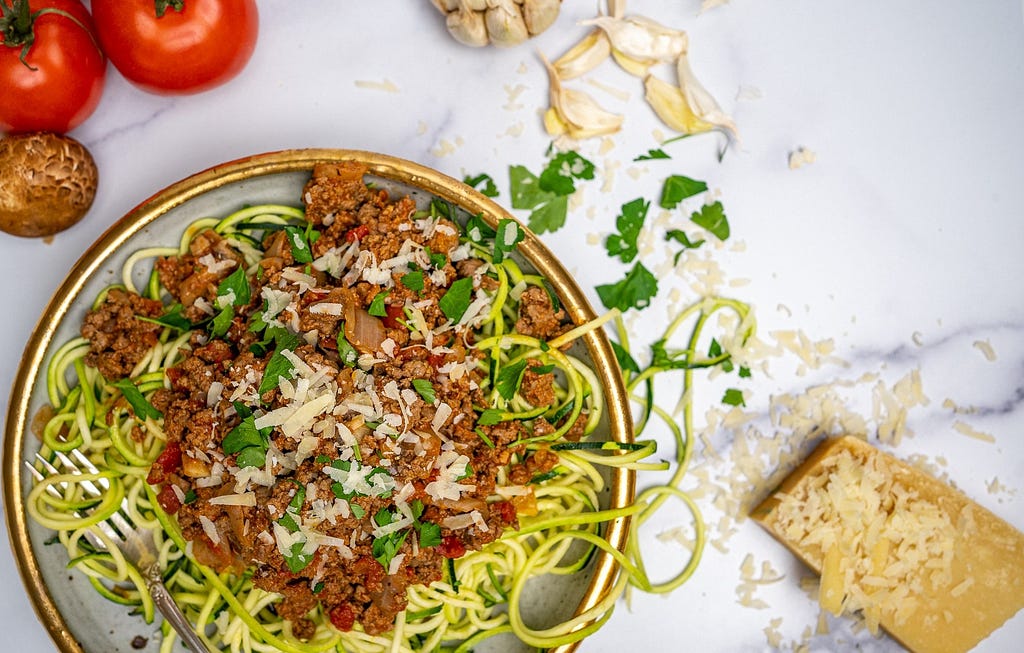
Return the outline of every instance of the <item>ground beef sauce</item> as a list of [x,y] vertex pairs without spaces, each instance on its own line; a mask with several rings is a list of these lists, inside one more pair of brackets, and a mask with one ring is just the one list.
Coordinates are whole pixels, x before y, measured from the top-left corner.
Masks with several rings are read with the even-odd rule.
[[[157,262],[160,279],[189,320],[200,323],[235,303],[233,319],[223,336],[211,337],[209,327],[195,330],[182,360],[167,371],[170,388],[153,394],[152,403],[163,412],[167,447],[150,472],[149,483],[160,484],[160,505],[175,514],[197,560],[221,571],[251,568],[256,586],[284,595],[276,609],[300,637],[311,637],[314,626],[306,617],[319,602],[335,627],[347,631],[359,623],[368,634],[387,632],[406,603],[406,586],[442,580],[446,557],[459,557],[496,539],[505,529],[518,527],[517,508],[528,510],[532,497],[528,482],[557,464],[557,456],[543,449],[530,456],[515,441],[552,432],[555,426],[537,418],[532,430],[518,421],[478,427],[475,408],[487,405],[478,385],[485,375],[475,363],[484,355],[472,348],[472,318],[453,326],[438,302],[457,279],[471,277],[476,299],[495,286],[484,261],[471,257],[455,223],[424,215],[408,197],[393,202],[386,191],[364,184],[365,169],[355,164],[318,165],[304,192],[307,220],[319,235],[309,244],[311,263],[296,262],[295,232],[269,231],[263,240],[257,275],[249,275],[250,299],[223,292],[226,281],[244,263],[241,254],[212,231],[196,234],[186,254]],[[155,318],[165,310],[160,304],[116,289],[86,320],[82,334],[93,343],[88,360],[110,378],[126,377],[154,342],[160,327],[133,316]],[[540,288],[523,291],[517,330],[543,339],[568,329],[566,317]],[[523,380],[523,397],[540,405],[554,401],[553,376],[533,361]],[[508,465],[507,482],[526,487],[528,495],[506,500],[494,492],[499,469]]]

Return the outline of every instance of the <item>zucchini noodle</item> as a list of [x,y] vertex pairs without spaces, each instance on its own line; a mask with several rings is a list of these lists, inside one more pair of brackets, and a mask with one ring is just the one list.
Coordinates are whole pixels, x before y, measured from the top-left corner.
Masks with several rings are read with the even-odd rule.
[[[282,651],[289,653],[450,651],[466,653],[491,637],[513,635],[529,646],[547,648],[576,642],[601,628],[628,587],[658,593],[674,590],[693,574],[704,547],[704,525],[695,502],[679,489],[693,450],[693,370],[723,363],[729,355],[709,359],[697,353],[707,319],[721,309],[735,312],[749,335],[754,330],[746,305],[729,299],[707,299],[683,311],[666,330],[662,342],[668,342],[685,323],[693,326],[683,351],[674,353],[669,365],[655,363],[641,371],[625,371],[628,392],[641,408],[635,431],[639,437],[653,415],[665,423],[676,443],[673,463],[648,461],[657,448],[655,440],[639,440],[634,444],[589,441],[603,416],[604,397],[597,377],[584,361],[562,350],[586,333],[614,324],[622,351],[631,354],[624,324],[617,310],[546,340],[516,332],[517,310],[523,295],[531,286],[551,294],[543,278],[525,273],[509,257],[493,262],[491,246],[462,234],[461,240],[488,268],[493,285],[487,315],[474,331],[481,391],[488,405],[473,407],[492,424],[518,421],[530,426],[543,417],[551,431],[513,442],[512,464],[522,464],[529,454],[557,455],[557,463],[530,478],[528,495],[518,506],[519,525],[484,547],[448,561],[443,579],[429,585],[411,584],[404,590],[407,603],[390,632],[371,636],[358,625],[347,633],[337,629],[320,603],[305,617],[317,627],[312,636],[298,637],[276,609],[283,596],[256,587],[252,571],[222,573],[197,562],[175,516],[168,514],[147,476],[168,442],[161,418],[143,414],[122,382],[114,383],[84,361],[91,345],[85,338],[74,338],[54,351],[45,374],[52,415],[43,427],[41,456],[78,449],[101,471],[95,474],[55,474],[37,482],[25,501],[31,519],[56,532],[56,539],[67,551],[70,566],[85,574],[100,596],[136,611],[149,624],[156,616],[142,576],[108,540],[106,550],[94,547],[84,534],[106,537],[95,526],[122,506],[135,524],[153,529],[168,590],[212,650],[239,652]],[[302,210],[277,204],[247,207],[223,218],[206,218],[187,226],[177,247],[151,247],[128,256],[118,285],[102,291],[92,307],[100,306],[113,287],[161,301],[172,315],[171,298],[154,269],[139,292],[134,283],[140,268],[157,257],[184,255],[198,234],[211,229],[242,255],[248,275],[257,273],[262,237],[285,227],[309,230]],[[567,575],[581,571],[599,550],[612,555],[621,568],[613,589],[592,608],[556,626],[536,629],[526,623],[521,610],[530,580],[544,574]],[[651,582],[644,566],[637,532],[667,500],[680,501],[692,516],[696,540],[691,554],[674,576],[662,582]],[[181,329],[164,320],[156,343],[132,369],[129,384],[146,401],[173,386],[166,372],[184,359],[202,325]],[[602,466],[671,473],[671,478],[642,491],[630,506],[601,510],[599,497],[605,485]],[[525,365],[526,369],[549,368],[556,378],[553,404],[534,406],[508,378]],[[682,373],[681,423],[654,402],[654,376],[677,369]],[[602,537],[602,524],[622,516],[631,518],[626,552],[619,552]],[[496,492],[513,485],[509,464],[497,470]],[[419,216],[434,218],[451,214],[452,209],[436,201]],[[164,624],[161,652],[175,648],[176,634]],[[97,497],[84,489],[86,481],[102,491]],[[416,321],[407,309],[405,325],[414,330]],[[489,447],[495,446],[480,429],[476,431]]]

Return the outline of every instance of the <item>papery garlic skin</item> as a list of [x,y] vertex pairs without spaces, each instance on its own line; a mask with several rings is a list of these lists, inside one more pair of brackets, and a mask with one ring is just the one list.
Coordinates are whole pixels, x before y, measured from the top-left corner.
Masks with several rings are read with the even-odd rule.
[[724,112],[714,98],[696,78],[689,64],[688,57],[684,54],[677,59],[677,72],[679,86],[683,93],[690,108],[697,117],[717,127],[725,130],[734,138],[738,139],[739,135],[733,119]]
[[601,16],[581,22],[585,25],[595,25],[606,33],[613,48],[630,58],[643,62],[672,62],[687,52],[689,42],[686,32],[667,27],[651,19],[641,16],[630,16],[619,18],[608,16]]

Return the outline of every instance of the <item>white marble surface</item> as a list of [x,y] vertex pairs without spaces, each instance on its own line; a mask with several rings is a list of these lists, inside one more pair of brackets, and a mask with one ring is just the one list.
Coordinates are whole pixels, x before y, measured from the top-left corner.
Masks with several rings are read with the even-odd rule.
[[[600,142],[582,144],[581,151],[600,166],[599,179],[585,186],[564,230],[544,237],[596,300],[592,285],[617,280],[623,268],[609,262],[596,238],[612,228],[618,205],[640,195],[654,199],[668,173],[704,179],[719,193],[742,251],[722,247],[712,255],[735,285],[725,290],[757,307],[762,337],[779,330],[803,330],[813,341],[831,339],[849,367],[830,364],[801,376],[790,355],[744,385],[751,412],[766,412],[772,394],[801,391],[814,384],[877,372],[888,385],[918,368],[929,404],[909,410],[906,423],[915,433],[893,449],[900,456],[922,454],[960,487],[1019,528],[1024,528],[1024,260],[1024,121],[1024,10],[1019,0],[865,2],[738,0],[699,15],[699,0],[634,0],[628,8],[690,32],[693,69],[739,123],[743,143],[717,161],[713,136],[671,144],[672,160],[635,164],[630,160],[669,134],[645,107],[639,83],[607,66],[597,79],[631,95],[625,102],[584,82],[582,87],[627,119],[610,152],[599,153]],[[225,87],[194,97],[164,98],[128,87],[112,68],[99,112],[73,134],[91,149],[101,169],[101,187],[87,219],[49,242],[0,237],[0,305],[5,307],[0,387],[9,388],[23,346],[48,298],[79,254],[113,221],[163,186],[216,163],[259,152],[298,147],[339,147],[374,150],[415,160],[453,175],[490,172],[507,198],[507,165],[540,167],[549,141],[538,119],[547,97],[547,80],[535,50],[557,55],[584,33],[575,21],[594,15],[594,2],[567,2],[557,25],[533,43],[513,50],[471,50],[451,42],[427,0],[262,2],[261,32],[256,54],[244,74]],[[728,522],[731,538],[712,528],[713,540],[693,581],[668,597],[636,595],[582,651],[772,651],[765,628],[777,629],[789,651],[816,622],[817,611],[797,583],[806,572],[750,521]],[[0,553],[0,624],[6,650],[47,651],[53,648],[24,596],[9,551]],[[756,610],[737,604],[741,561],[749,553],[787,576],[755,592],[771,607]],[[900,650],[889,640],[854,634],[837,621],[834,633],[807,641],[812,650]],[[987,651],[1016,651],[1024,634],[1024,616],[1019,615],[980,647]],[[666,304],[658,303],[645,314],[639,342],[653,338],[667,321]],[[726,461],[705,463],[711,477],[727,473],[730,433],[710,434]],[[849,390],[851,409],[871,417],[871,383]],[[790,171],[786,155],[800,145],[817,153],[815,164]],[[995,437],[994,445],[970,438],[953,428],[957,420]],[[669,566],[679,549],[653,542],[650,556]],[[692,298],[687,281],[668,274],[662,286]],[[647,535],[676,526],[679,515],[665,514]],[[698,424],[717,397],[698,394]],[[716,524],[720,516],[707,497],[701,503]],[[946,400],[976,411],[956,415]],[[973,343],[990,342],[995,361]]]

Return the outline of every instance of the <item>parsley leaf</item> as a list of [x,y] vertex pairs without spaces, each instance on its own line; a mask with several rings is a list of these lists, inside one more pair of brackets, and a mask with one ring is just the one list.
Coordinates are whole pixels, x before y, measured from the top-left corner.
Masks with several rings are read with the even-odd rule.
[[492,177],[484,172],[474,177],[466,176],[463,181],[466,185],[478,190],[484,195],[491,198],[496,197],[500,194]]
[[540,187],[539,179],[522,166],[510,166],[510,185],[512,193],[512,207],[518,209],[530,209],[531,213],[528,219],[528,226],[537,233],[552,232],[563,226],[566,220],[568,205],[568,197],[544,190]]
[[528,362],[524,359],[514,363],[503,366],[497,376],[495,387],[499,394],[506,400],[511,400],[519,389]]
[[638,198],[621,206],[621,213],[616,219],[616,227],[620,233],[609,235],[604,243],[610,256],[618,256],[622,262],[627,263],[635,259],[638,254],[637,240],[649,208],[649,203],[642,198]]
[[233,321],[235,315],[233,306],[229,304],[223,307],[219,313],[215,316],[211,322],[210,334],[214,338],[219,338],[224,336],[229,329]]
[[236,465],[240,468],[252,467],[263,468],[266,463],[266,451],[259,447],[247,447],[240,451],[236,457]]
[[356,503],[352,502],[350,505],[350,509],[353,515],[358,519],[362,519],[365,515],[366,511],[362,506]]
[[445,254],[432,252],[430,247],[428,246],[424,248],[425,252],[433,267],[439,270],[443,268],[447,262],[447,258]]
[[419,547],[424,548],[436,546],[441,543],[441,529],[439,525],[431,522],[416,523],[416,525],[419,536]]
[[292,256],[296,263],[311,263],[313,260],[310,244],[302,230],[293,226],[287,226],[285,230],[291,250]]
[[389,294],[391,290],[385,290],[377,293],[372,300],[367,312],[373,316],[380,317],[384,317],[387,315],[385,303],[385,299]]
[[667,209],[673,209],[684,199],[691,197],[707,190],[707,186],[705,182],[696,180],[680,175],[672,175],[664,181],[660,203],[661,207]]
[[721,403],[732,406],[746,406],[742,391],[734,388],[730,388],[725,391]]
[[421,379],[413,379],[412,383],[413,387],[423,400],[426,403],[432,405],[436,402],[436,396],[434,386],[429,380]]
[[147,318],[137,315],[136,318],[162,325],[181,331],[188,331],[193,327],[192,322],[183,315],[183,307],[181,303],[176,303],[164,312],[164,314],[157,318]]
[[706,241],[702,239],[695,241],[691,241],[688,235],[682,230],[674,229],[666,232],[665,237],[665,241],[674,241],[684,246],[675,254],[673,264],[677,264],[680,257],[686,249],[695,249],[700,247]]
[[628,351],[619,344],[619,343],[612,341],[611,345],[617,360],[622,370],[636,373],[640,373],[640,369],[638,364]]
[[269,441],[264,433],[255,427],[255,419],[253,415],[248,415],[236,426],[227,434],[222,442],[222,447],[225,453],[230,455],[239,452],[248,447],[266,447]]
[[473,242],[478,244],[487,239],[494,237],[495,231],[486,222],[480,213],[469,218],[466,223],[465,231],[469,239]]
[[593,163],[583,157],[578,152],[568,151],[558,154],[552,158],[539,177],[539,185],[542,190],[555,193],[559,195],[570,195],[576,190],[573,179],[581,179],[590,180],[594,178],[595,168]]
[[663,149],[657,148],[655,149],[651,149],[645,154],[639,155],[632,160],[636,162],[646,160],[667,159],[672,158]]
[[[221,281],[217,289],[217,294],[218,300],[224,298],[231,297],[230,305],[237,306],[244,306],[248,304],[251,298],[251,293],[249,283],[243,268],[240,265],[233,273]],[[224,305],[220,301],[219,305]]]
[[555,364],[549,364],[547,365],[530,367],[529,370],[533,373],[539,375],[548,374],[552,372],[555,368]]
[[348,367],[355,367],[358,357],[358,353],[352,345],[348,341],[345,335],[343,323],[340,323],[336,340],[338,356],[341,362]]
[[704,205],[699,211],[695,212],[691,215],[691,221],[715,235],[719,240],[724,241],[728,239],[730,234],[730,228],[721,201],[717,201],[712,204]]
[[298,337],[291,334],[278,332],[275,335],[276,348],[267,364],[258,391],[260,395],[277,388],[280,383],[281,378],[292,379],[293,375],[292,363],[282,354],[284,350],[293,350],[298,343]]
[[422,294],[424,287],[424,279],[423,272],[419,270],[415,270],[406,274],[401,277],[401,282],[404,286],[413,291]]
[[477,421],[478,424],[482,426],[494,425],[503,422],[502,418],[504,414],[503,411],[495,409],[487,409],[482,412]]
[[751,378],[751,372],[749,368],[745,366],[740,366],[738,373],[739,378]]
[[651,299],[656,295],[658,287],[657,279],[643,264],[638,262],[627,274],[625,278],[616,283],[597,286],[596,290],[604,306],[610,309],[617,308],[624,312],[630,308],[642,309],[648,306]]
[[493,251],[493,262],[497,264],[502,262],[507,255],[515,249],[516,245],[522,241],[525,236],[525,232],[520,229],[518,224],[513,220],[507,218],[499,221],[495,234]]
[[[709,346],[708,355],[709,358],[717,358],[722,356],[723,352],[720,344],[717,340],[713,338]],[[721,363],[722,370],[727,373],[733,370],[734,366],[730,359],[727,356]]]
[[305,546],[305,542],[295,542],[290,548],[288,554],[284,556],[286,562],[289,569],[293,574],[297,574],[310,564],[313,558],[313,554],[307,554],[303,552]]
[[463,316],[471,303],[473,292],[473,281],[469,276],[455,280],[439,301],[439,305],[447,318],[457,323]]
[[149,418],[158,419],[163,417],[162,412],[156,409],[144,396],[130,379],[125,378],[113,384],[117,388],[121,391],[125,399],[132,408],[137,418],[144,421]]

